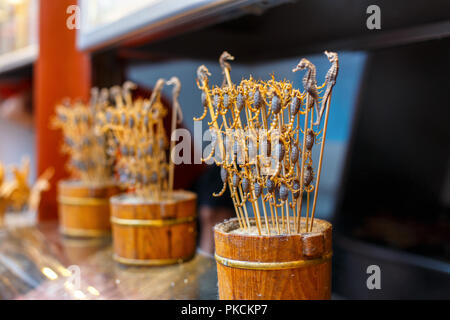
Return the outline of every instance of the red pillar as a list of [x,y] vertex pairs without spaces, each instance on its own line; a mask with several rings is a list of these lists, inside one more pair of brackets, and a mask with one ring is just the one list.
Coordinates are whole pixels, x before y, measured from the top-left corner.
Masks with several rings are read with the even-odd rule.
[[66,12],[68,6],[77,4],[77,0],[40,0],[39,27],[39,40],[40,50],[39,57],[35,66],[34,77],[34,102],[37,150],[37,166],[38,174],[42,173],[47,167],[55,167],[55,177],[51,180],[52,186],[50,191],[43,194],[39,214],[39,220],[49,220],[57,218],[56,188],[57,181],[67,176],[64,165],[66,159],[60,153],[62,137],[60,132],[56,132],[49,127],[50,120],[54,113],[55,105],[66,97],[73,99],[88,99],[91,82],[91,76],[90,57],[85,53],[79,52],[76,47],[76,30],[69,30],[66,26],[66,21],[69,16]]

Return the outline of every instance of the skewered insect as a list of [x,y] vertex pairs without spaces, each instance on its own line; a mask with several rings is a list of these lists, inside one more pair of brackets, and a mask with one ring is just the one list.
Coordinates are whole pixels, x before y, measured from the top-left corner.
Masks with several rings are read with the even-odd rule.
[[295,165],[297,162],[299,158],[300,152],[298,147],[295,143],[292,147],[291,151],[291,155],[290,157],[292,165]]
[[254,187],[255,197],[258,198],[259,198],[262,192],[262,190],[261,185],[257,182],[254,183]]
[[314,145],[315,140],[315,136],[314,132],[310,129],[308,129],[306,136],[306,149],[309,151],[311,151]]
[[284,201],[286,201],[288,197],[289,193],[289,189],[287,187],[284,183],[281,183],[280,186],[280,192],[279,190],[281,200]]
[[271,110],[273,114],[278,114],[281,110],[281,103],[280,99],[277,94],[274,94],[273,98],[272,99],[271,106]]
[[220,192],[218,193],[214,193],[213,196],[215,197],[219,197],[223,195],[225,193],[227,184],[228,176],[228,171],[223,167],[221,167],[220,174],[222,182],[223,182],[223,186]]
[[305,169],[303,182],[305,187],[308,187],[311,183],[313,179],[313,168],[311,166],[307,166]]

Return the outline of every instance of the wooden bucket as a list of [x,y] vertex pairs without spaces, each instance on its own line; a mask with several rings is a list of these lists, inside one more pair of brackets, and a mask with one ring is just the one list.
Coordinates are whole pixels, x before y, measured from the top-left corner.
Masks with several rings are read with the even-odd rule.
[[[240,227],[236,218],[214,226],[215,240],[219,294],[219,298],[223,300],[294,300],[307,299],[315,300],[331,298],[331,266],[332,244],[332,225],[324,220],[315,219],[313,232],[300,234],[263,236],[234,233],[232,232]],[[301,222],[305,224],[305,218]],[[255,223],[254,219],[251,223]]]
[[87,185],[86,183],[78,181],[62,181],[58,183],[58,199],[60,232],[66,236],[77,237],[100,237],[109,235],[111,231],[109,198],[114,195],[119,194],[122,190],[117,186],[112,184],[96,185]]
[[121,264],[145,266],[168,265],[190,260],[195,254],[196,248],[196,194],[186,191],[174,191],[172,199],[168,200],[155,201],[138,198],[134,195],[122,195],[111,198],[111,219],[113,235],[114,259]]

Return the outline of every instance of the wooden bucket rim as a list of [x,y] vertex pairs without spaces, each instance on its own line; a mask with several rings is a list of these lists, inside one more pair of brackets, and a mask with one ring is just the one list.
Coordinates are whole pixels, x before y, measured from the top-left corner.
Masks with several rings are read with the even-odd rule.
[[191,223],[196,221],[197,217],[197,215],[189,216],[176,218],[146,219],[128,219],[118,218],[112,215],[110,219],[112,225],[116,225],[132,227],[161,227],[177,225],[182,224],[186,224]]
[[[197,199],[197,194],[193,192],[185,190],[174,190],[173,194],[182,198],[177,199],[163,199],[159,200],[144,198],[137,195],[133,193],[124,193],[111,197],[109,201],[111,205],[129,206],[152,205],[158,204],[163,205],[178,203]],[[133,199],[135,201],[129,201]]]
[[57,200],[60,205],[77,206],[100,206],[109,205],[109,198],[105,197],[94,198],[92,197],[80,197],[64,196],[60,195]]
[[[332,224],[326,220],[320,219],[314,219],[315,226],[312,232],[305,232],[286,234],[275,234],[271,235],[263,234],[262,235],[256,234],[246,234],[242,233],[238,234],[231,234],[230,231],[236,230],[239,226],[239,222],[237,218],[233,218],[215,225],[214,228],[214,232],[226,237],[232,235],[238,235],[245,238],[276,238],[280,239],[295,238],[299,237],[300,238],[307,236],[318,234],[322,234],[328,229],[332,228]],[[249,220],[251,226],[256,226],[256,221],[254,217]],[[319,230],[315,229],[319,224],[321,227]]]
[[66,180],[62,180],[58,182],[58,188],[80,188],[84,187],[88,189],[101,189],[116,188],[120,188],[120,185],[112,180],[111,181],[99,182],[88,182],[80,180],[72,179],[68,179]]

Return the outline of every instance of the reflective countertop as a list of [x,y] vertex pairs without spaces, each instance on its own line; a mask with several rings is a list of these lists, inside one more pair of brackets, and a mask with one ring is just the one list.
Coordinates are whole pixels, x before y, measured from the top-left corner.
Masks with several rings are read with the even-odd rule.
[[215,263],[213,258],[198,252],[194,259],[183,264],[161,267],[129,267],[120,265],[112,260],[111,239],[90,239],[86,240],[67,238],[59,234],[57,222],[0,230],[0,299],[119,299],[217,299],[217,279]]

